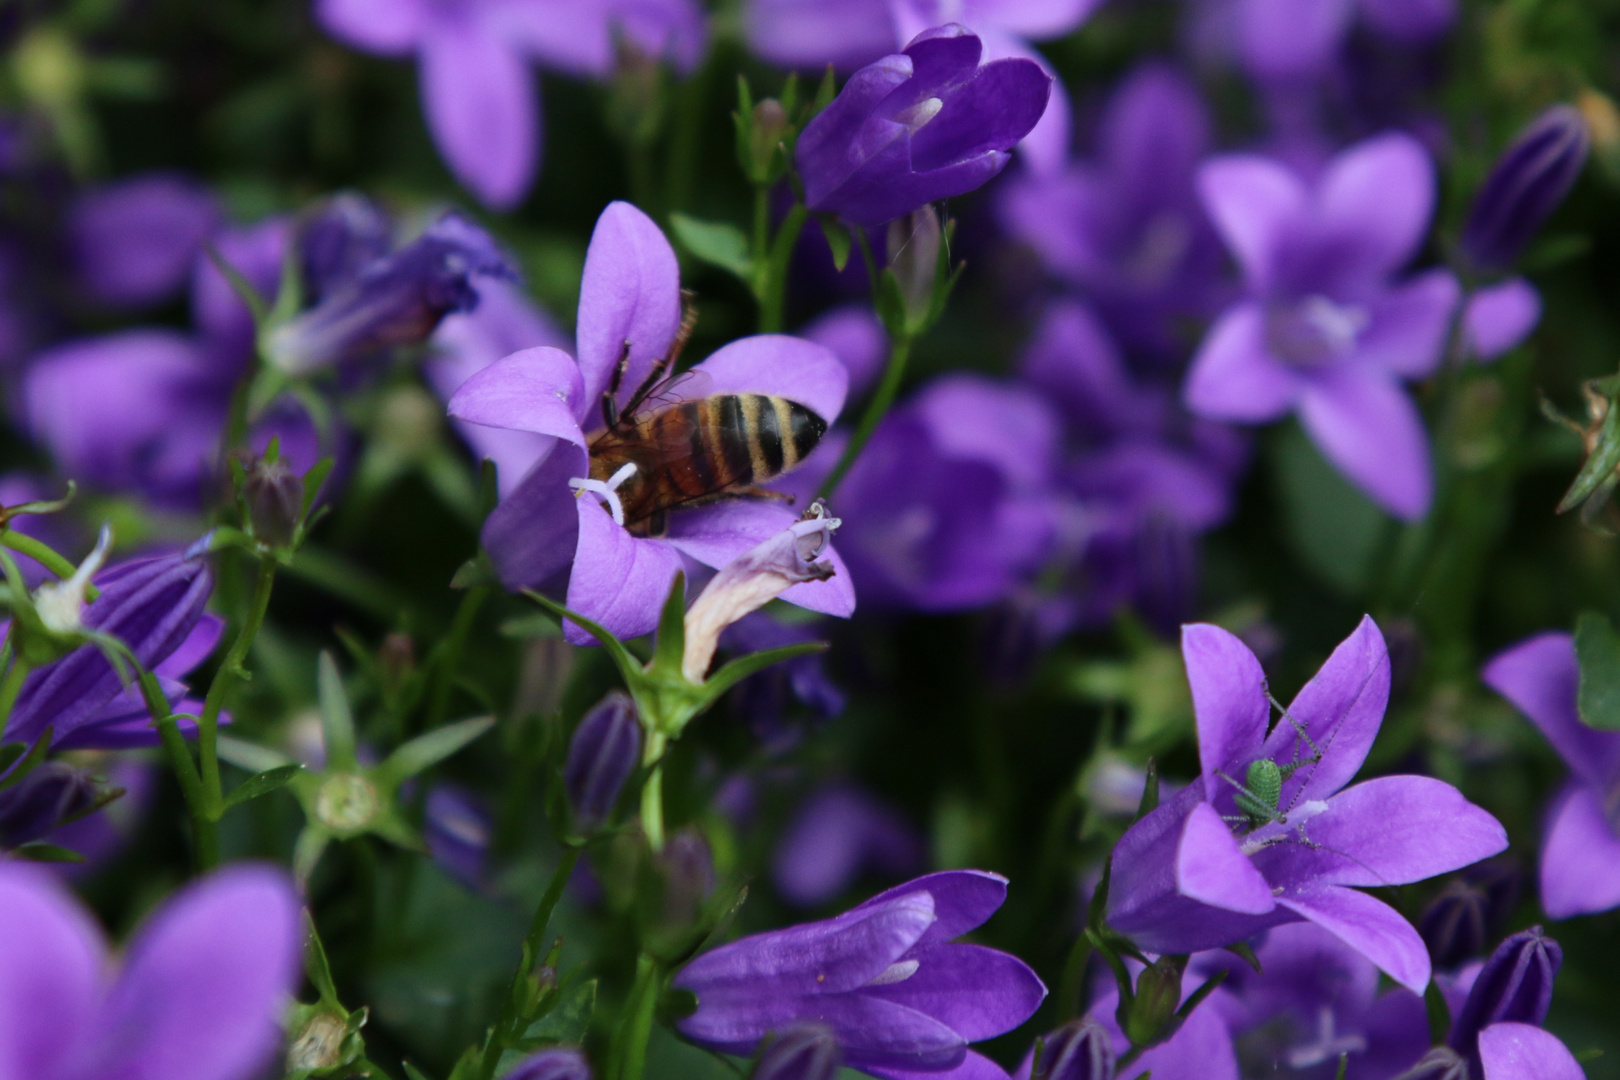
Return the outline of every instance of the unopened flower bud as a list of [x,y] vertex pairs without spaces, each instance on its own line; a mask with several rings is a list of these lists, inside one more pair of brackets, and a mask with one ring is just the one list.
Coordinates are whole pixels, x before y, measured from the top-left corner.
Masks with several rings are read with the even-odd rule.
[[[907,328],[917,330],[925,325],[933,308],[934,295],[939,283],[939,257],[942,239],[939,216],[930,203],[890,221],[886,234],[888,266],[898,282]],[[899,328],[890,327],[891,334]]]
[[749,1080],[833,1080],[838,1071],[841,1057],[836,1039],[831,1029],[819,1024],[806,1024],[789,1029],[773,1039],[759,1053]]
[[1484,953],[1488,941],[1495,937],[1497,924],[1513,907],[1519,892],[1519,870],[1509,862],[1488,862],[1449,882],[1447,886],[1431,903],[1419,921],[1419,931],[1429,949],[1435,969],[1451,970]]
[[693,828],[683,828],[670,836],[662,851],[655,856],[655,871],[660,882],[662,895],[650,937],[662,938],[665,942],[678,941],[696,924],[715,885],[715,874],[712,851],[702,833]]
[[614,691],[590,711],[578,726],[570,744],[564,771],[564,782],[576,829],[584,834],[594,831],[609,819],[622,787],[639,760],[641,748],[641,733],[635,705],[625,693]]
[[1088,1018],[1072,1022],[1047,1036],[1041,1058],[1030,1080],[1114,1080],[1116,1061],[1111,1034],[1095,1020]]
[[1477,196],[1461,237],[1462,251],[1474,269],[1485,274],[1508,270],[1573,186],[1584,164],[1590,141],[1588,129],[1579,110],[1569,105],[1558,105],[1544,111],[1500,156]]
[[249,522],[254,538],[271,547],[284,547],[293,539],[301,518],[305,491],[302,478],[294,472],[285,460],[278,457],[274,460],[260,458],[247,469],[244,477],[242,494],[248,508]]
[[1546,937],[1539,926],[1508,937],[1485,963],[1454,1023],[1448,1046],[1478,1063],[1478,1033],[1488,1025],[1503,1022],[1516,1022],[1539,1026],[1545,1019],[1550,1007],[1554,980],[1562,960],[1562,950],[1555,940]]
[[1133,1045],[1154,1046],[1173,1033],[1171,1025],[1181,1000],[1182,975],[1185,969],[1185,958],[1162,957],[1138,975],[1134,1000],[1129,1004],[1128,1015],[1121,1017],[1121,1026]]
[[293,1035],[287,1051],[286,1066],[288,1072],[326,1070],[344,1063],[345,1042],[349,1032],[348,1022],[344,1016],[332,1011],[321,1010],[312,1012]]
[[842,524],[839,519],[831,517],[818,499],[796,523],[734,559],[718,572],[685,615],[685,644],[682,663],[682,674],[694,684],[702,681],[715,652],[721,632],[797,583],[828,580],[835,572],[829,560],[817,561],[826,549],[832,533]]
[[784,164],[776,157],[789,128],[789,119],[780,101],[774,98],[766,98],[754,106],[748,131],[748,150],[749,160],[744,163],[751,180],[756,183],[766,183],[774,179]]
[[556,1047],[542,1050],[524,1059],[511,1071],[505,1074],[505,1080],[591,1080],[591,1072],[587,1061],[579,1050],[567,1047]]
[[397,688],[403,685],[416,670],[414,643],[410,635],[400,632],[393,632],[385,636],[378,649],[377,660],[379,673],[387,686]]
[[49,761],[36,767],[25,776],[0,791],[0,850],[14,848],[41,838],[60,825],[79,818],[118,793],[117,789],[104,791],[91,773],[61,761]]

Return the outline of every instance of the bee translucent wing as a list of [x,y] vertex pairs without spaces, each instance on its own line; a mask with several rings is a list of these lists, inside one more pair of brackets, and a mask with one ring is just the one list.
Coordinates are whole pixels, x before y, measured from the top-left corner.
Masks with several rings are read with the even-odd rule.
[[679,373],[652,387],[638,406],[638,411],[650,412],[683,402],[702,399],[711,395],[713,382],[712,378],[708,373],[695,369]]

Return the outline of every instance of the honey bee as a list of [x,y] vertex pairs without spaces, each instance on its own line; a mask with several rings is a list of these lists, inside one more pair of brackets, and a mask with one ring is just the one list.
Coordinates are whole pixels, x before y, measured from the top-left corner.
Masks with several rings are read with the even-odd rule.
[[608,486],[616,496],[624,525],[633,535],[658,536],[665,532],[667,511],[738,497],[776,498],[791,502],[792,498],[754,486],[793,469],[809,455],[827,430],[827,421],[803,405],[779,396],[747,393],[704,395],[708,377],[695,370],[661,382],[690,335],[695,318],[689,303],[673,347],[656,364],[621,412],[614,403],[628,360],[628,345],[602,402],[606,428],[589,443],[590,479]]

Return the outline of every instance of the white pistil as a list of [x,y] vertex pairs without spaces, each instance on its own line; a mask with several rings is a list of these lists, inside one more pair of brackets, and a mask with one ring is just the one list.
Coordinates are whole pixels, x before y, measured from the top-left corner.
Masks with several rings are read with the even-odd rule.
[[866,985],[870,987],[890,985],[902,982],[908,979],[918,970],[919,961],[913,959],[900,961],[892,964]]
[[624,526],[624,514],[622,502],[617,493],[617,489],[637,472],[637,466],[632,462],[621,466],[606,482],[586,477],[569,479],[568,485],[578,495],[588,491],[599,496],[607,507],[615,523]]
[[35,590],[34,603],[41,621],[48,630],[60,634],[72,633],[81,629],[80,619],[86,590],[92,576],[104,563],[112,542],[111,526],[103,525],[95,548],[70,577],[60,582],[45,582]]
[[905,125],[914,134],[940,113],[943,107],[943,100],[934,96],[923,100],[899,112],[894,116],[894,120]]

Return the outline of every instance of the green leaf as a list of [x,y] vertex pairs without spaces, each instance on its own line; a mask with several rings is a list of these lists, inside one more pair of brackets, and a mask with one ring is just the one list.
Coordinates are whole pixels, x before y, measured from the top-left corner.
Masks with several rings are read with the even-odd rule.
[[249,309],[256,326],[262,326],[265,322],[268,309],[265,300],[252,285],[236,268],[226,261],[216,247],[210,242],[204,245],[204,253],[238,296]]
[[829,646],[823,642],[809,642],[755,653],[733,660],[714,672],[703,685],[710,703],[716,700],[728,689],[741,680],[773,664],[802,656],[825,651]]
[[0,745],[0,774],[4,774],[6,770],[26,753],[29,747],[26,743],[17,742]]
[[306,471],[302,478],[304,491],[300,515],[301,519],[307,519],[322,484],[335,466],[335,457],[328,456],[320,459]]
[[614,661],[626,683],[633,687],[645,681],[645,673],[641,664],[613,634],[595,622],[576,613],[536,591],[525,589],[524,594],[555,615],[573,622],[597,640]]
[[319,710],[328,769],[339,771],[352,771],[358,768],[355,735],[352,714],[335,661],[330,652],[322,651],[319,657],[317,675]]
[[427,1076],[408,1061],[402,1061],[400,1066],[409,1080],[430,1080]]
[[218,756],[228,763],[251,773],[265,773],[294,764],[291,758],[279,751],[256,744],[246,742],[227,735],[219,735],[217,742]]
[[875,299],[876,311],[890,336],[896,339],[909,337],[909,333],[904,292],[898,279],[891,269],[885,268],[879,273]]
[[1160,800],[1159,782],[1155,760],[1150,756],[1147,765],[1144,788],[1135,819],[1139,821],[1157,808]]
[[1386,515],[1327,462],[1296,423],[1285,424],[1267,449],[1282,507],[1285,532],[1299,558],[1320,580],[1347,596],[1361,596],[1373,578],[1389,526]]
[[1609,407],[1598,433],[1595,448],[1557,506],[1557,513],[1566,512],[1593,495],[1597,488],[1610,478],[1620,464],[1620,400],[1611,394],[1609,398]]
[[84,856],[65,847],[36,840],[24,844],[14,849],[12,853],[15,857],[28,861],[58,863],[82,863],[86,861]]
[[304,964],[306,973],[318,992],[322,1003],[341,1007],[324,948],[308,908],[304,908],[301,913],[304,938]]
[[256,773],[232,790],[226,798],[224,806],[228,810],[243,803],[275,791],[284,786],[303,770],[303,766],[297,762]]
[[1262,974],[1261,964],[1251,946],[1243,941],[1233,945],[1225,946],[1226,950],[1243,959],[1252,969],[1257,974]]
[[1589,726],[1602,730],[1620,730],[1620,637],[1607,617],[1599,613],[1588,611],[1578,617],[1575,633],[1575,645],[1579,668],[1577,704],[1580,717]]
[[842,272],[847,266],[852,244],[852,236],[849,229],[831,215],[818,215],[818,222],[831,250],[836,271]]
[[658,626],[655,650],[651,665],[653,669],[671,672],[680,672],[684,652],[685,634],[684,621],[686,609],[684,572],[678,571],[673,580],[661,612]]
[[452,589],[465,589],[483,585],[500,585],[499,579],[487,555],[481,552],[458,567],[450,583]]
[[749,253],[749,242],[742,230],[728,223],[704,221],[678,212],[671,212],[670,223],[680,243],[695,257],[702,261],[726,270],[746,282],[751,280],[753,272],[753,261]]
[[396,783],[416,774],[449,757],[486,732],[496,723],[494,717],[479,717],[461,721],[427,732],[398,747],[377,769],[378,777],[386,782]]
[[547,614],[533,613],[507,619],[501,623],[498,629],[502,636],[521,640],[544,639],[556,639],[561,637],[561,630],[556,620]]
[[523,1043],[568,1044],[583,1043],[596,1005],[598,981],[592,978],[566,990],[546,1013],[530,1024],[520,1037]]
[[0,779],[0,791],[12,786],[28,775],[33,769],[43,761],[50,747],[53,728],[48,726],[21,757],[12,771]]
[[1432,1045],[1443,1046],[1449,1037],[1452,1025],[1452,1017],[1449,1005],[1438,984],[1431,980],[1425,990],[1424,1001]]

